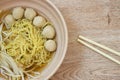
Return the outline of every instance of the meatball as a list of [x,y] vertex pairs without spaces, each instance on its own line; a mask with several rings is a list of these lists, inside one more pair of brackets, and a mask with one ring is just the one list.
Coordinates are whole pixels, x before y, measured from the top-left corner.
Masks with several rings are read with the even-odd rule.
[[48,25],[43,29],[42,34],[45,38],[49,38],[50,39],[54,38],[55,34],[55,30],[54,29],[51,25]]
[[31,8],[26,8],[24,15],[26,19],[33,20],[34,17],[36,16],[36,12]]
[[49,40],[47,41],[46,41],[44,45],[46,49],[47,50],[51,52],[55,51],[57,46],[56,47],[56,42],[53,40]]
[[23,17],[24,13],[24,9],[21,7],[17,7],[13,9],[12,14],[15,19],[19,19]]
[[40,16],[36,16],[33,21],[33,24],[38,27],[42,27],[44,25],[46,21],[44,17]]
[[[13,16],[10,14],[5,17],[5,23],[7,23],[8,26],[5,27],[10,28],[11,25],[16,21],[14,20]],[[9,27],[8,26],[9,26]]]

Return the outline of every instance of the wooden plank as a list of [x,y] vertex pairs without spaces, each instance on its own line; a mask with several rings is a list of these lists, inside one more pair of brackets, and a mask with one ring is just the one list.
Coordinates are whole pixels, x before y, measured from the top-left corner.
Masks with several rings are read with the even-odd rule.
[[77,39],[79,34],[89,38],[95,41],[105,45],[115,50],[120,51],[120,7],[120,0],[51,0],[61,11],[67,23],[69,32],[69,44],[67,53],[62,65],[56,73],[50,80],[120,80],[120,66],[91,50],[81,44],[80,44],[75,40]]

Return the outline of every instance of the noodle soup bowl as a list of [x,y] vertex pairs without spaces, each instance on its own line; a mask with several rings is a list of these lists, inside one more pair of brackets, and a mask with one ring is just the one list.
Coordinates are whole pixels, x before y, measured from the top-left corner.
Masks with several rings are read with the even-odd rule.
[[68,38],[68,34],[66,24],[63,18],[63,17],[60,12],[55,6],[53,3],[48,0],[1,0],[0,3],[0,10],[12,9],[13,8],[19,6],[26,7],[30,7],[34,9],[40,14],[45,17],[52,22],[54,26],[56,31],[56,35],[57,49],[52,58],[52,59],[48,65],[47,64],[43,70],[42,70],[40,75],[38,75],[36,79],[33,80],[46,80],[50,78],[57,70],[60,66],[65,56],[67,48]]

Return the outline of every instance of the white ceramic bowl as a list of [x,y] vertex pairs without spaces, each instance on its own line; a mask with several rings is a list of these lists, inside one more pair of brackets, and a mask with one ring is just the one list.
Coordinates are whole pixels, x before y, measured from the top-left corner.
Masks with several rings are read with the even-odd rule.
[[42,74],[37,77],[39,78],[35,80],[46,80],[50,78],[57,70],[61,64],[65,56],[66,51],[67,49],[68,37],[66,24],[61,13],[60,12],[55,6],[53,3],[48,0],[0,0],[0,9],[3,10],[10,9],[17,6],[30,7],[34,9],[39,13],[40,13],[51,21],[54,25],[56,32],[57,45],[57,49],[54,56],[53,57],[52,61],[49,63],[41,73]]

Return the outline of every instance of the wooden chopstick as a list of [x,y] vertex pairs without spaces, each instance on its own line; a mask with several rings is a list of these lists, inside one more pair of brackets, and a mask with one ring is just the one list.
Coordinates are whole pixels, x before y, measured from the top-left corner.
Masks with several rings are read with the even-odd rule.
[[119,56],[120,56],[120,52],[118,52],[112,49],[100,44],[96,42],[86,38],[80,35],[79,38],[92,44],[97,46],[110,52]]
[[[98,43],[96,44],[97,43],[93,41],[82,36],[79,36],[80,40],[79,38],[77,41],[91,49],[100,54],[114,62],[118,64],[120,64],[120,61],[119,61],[116,59],[107,54],[102,51],[101,51],[98,49],[92,46],[85,42],[86,41],[99,47],[106,50],[110,52],[112,51],[113,54],[113,51],[117,52],[114,50],[109,49],[111,48],[107,48],[107,47],[102,45]],[[81,40],[82,38],[83,40]],[[84,39],[85,41],[83,41]],[[118,51],[118,53],[119,53],[119,52]],[[114,52],[114,54],[115,54],[115,53]],[[117,54],[116,53],[116,55],[117,55]]]

